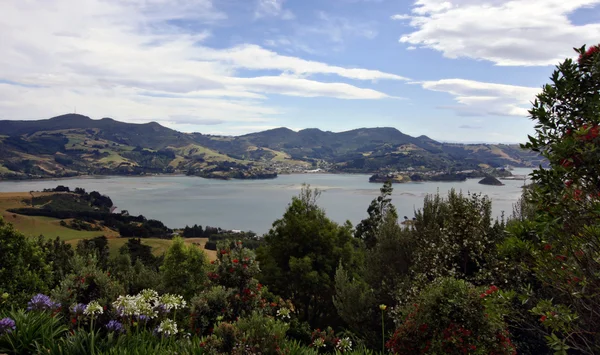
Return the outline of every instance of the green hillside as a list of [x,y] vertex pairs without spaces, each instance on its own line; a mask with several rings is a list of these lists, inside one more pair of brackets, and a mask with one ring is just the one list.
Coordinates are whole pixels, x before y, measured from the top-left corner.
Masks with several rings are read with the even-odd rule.
[[400,171],[405,170],[434,171],[462,170],[506,166],[536,166],[542,162],[537,154],[525,151],[515,145],[458,144],[440,143],[425,136],[411,137],[394,128],[364,128],[338,133],[307,129],[296,132],[286,128],[279,128],[236,137],[215,136],[198,133],[183,133],[164,127],[157,123],[135,124],[121,122],[108,118],[96,120],[81,115],[69,114],[44,120],[32,121],[0,121],[0,179],[18,179],[91,175],[136,175],[166,173],[180,173],[220,179],[238,178],[247,179],[276,177],[278,173],[300,172],[316,168],[334,172],[373,173],[383,171]]

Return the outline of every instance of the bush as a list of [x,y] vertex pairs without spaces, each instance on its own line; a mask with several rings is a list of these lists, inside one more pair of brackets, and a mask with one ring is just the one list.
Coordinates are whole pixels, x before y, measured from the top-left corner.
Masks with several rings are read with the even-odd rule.
[[107,273],[98,267],[96,259],[92,257],[86,257],[76,256],[72,259],[73,263],[73,273],[67,275],[57,288],[52,291],[52,297],[62,305],[64,314],[68,314],[70,307],[74,304],[80,303],[87,304],[92,301],[97,301],[103,306],[109,306],[110,302],[125,291],[124,287]]
[[400,319],[398,319],[400,325],[386,345],[394,354],[459,354],[470,353],[493,354],[516,354],[516,350],[509,339],[503,319],[506,313],[502,301],[511,295],[502,293],[494,285],[484,291],[479,291],[467,282],[450,278],[444,278],[437,280],[425,289],[410,303],[399,310]]
[[183,239],[179,237],[174,239],[168,250],[166,251],[163,263],[160,268],[162,283],[161,289],[167,293],[174,293],[183,295],[187,299],[191,299],[194,295],[207,287],[208,283],[207,274],[208,263],[206,255],[202,250],[193,245],[186,245]]
[[52,268],[46,262],[44,253],[41,247],[31,240],[15,230],[11,224],[7,223],[0,216],[0,293],[8,293],[10,297],[3,307],[14,306],[23,306],[27,300],[36,292],[48,292],[48,283],[52,283]]

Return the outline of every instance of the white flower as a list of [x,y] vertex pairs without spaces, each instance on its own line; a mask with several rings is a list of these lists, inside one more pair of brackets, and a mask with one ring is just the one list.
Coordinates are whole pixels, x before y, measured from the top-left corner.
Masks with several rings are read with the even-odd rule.
[[286,318],[290,319],[290,310],[286,308],[280,308],[277,312],[277,316],[278,316],[284,319]]
[[157,328],[156,331],[161,334],[168,336],[174,335],[178,333],[177,325],[174,320],[167,319],[163,320]]
[[117,300],[112,304],[121,316],[127,317],[138,316],[145,316],[149,318],[154,318],[158,316],[158,313],[153,304],[157,303],[157,298],[154,297],[156,291],[150,290],[145,290],[135,296],[128,295],[124,296],[119,296]]
[[352,349],[352,341],[347,337],[345,338],[339,339],[336,345],[336,347],[339,351],[344,352],[353,350]]
[[126,316],[130,317],[135,315],[139,315],[139,311],[137,306],[138,298],[135,296],[125,295],[127,296],[119,296],[115,302],[113,302],[113,307],[118,311],[121,316]]
[[177,295],[165,294],[160,297],[159,303],[163,305],[166,310],[169,311],[172,309],[176,310],[182,308],[186,306],[186,302],[181,295]]
[[139,297],[146,302],[150,303],[151,302],[156,302],[158,299],[158,294],[155,290],[149,289],[145,289],[138,293]]
[[322,338],[319,338],[315,339],[312,345],[317,348],[323,347],[325,346],[324,339]]
[[103,308],[97,301],[93,301],[88,304],[83,313],[86,315],[92,315],[102,314],[103,312]]

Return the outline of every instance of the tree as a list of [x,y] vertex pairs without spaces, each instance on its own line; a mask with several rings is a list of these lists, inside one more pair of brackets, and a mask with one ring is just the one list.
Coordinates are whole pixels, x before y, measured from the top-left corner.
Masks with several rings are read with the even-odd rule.
[[474,194],[464,195],[451,189],[446,200],[437,194],[426,196],[422,210],[417,211],[416,218],[412,231],[415,250],[411,270],[422,285],[441,277],[450,276],[471,281],[477,284],[488,281],[490,277],[487,265],[495,250],[497,244],[505,238],[503,221],[492,221],[491,200],[485,196]]
[[309,322],[313,327],[336,323],[337,317],[332,299],[334,292],[334,278],[337,267],[340,262],[350,270],[354,269],[361,256],[356,250],[360,244],[352,236],[352,228],[349,222],[341,226],[327,218],[325,212],[316,203],[321,192],[304,185],[299,195],[293,198],[282,218],[274,222],[272,227],[265,237],[265,245],[256,250],[262,271],[259,279],[273,292],[293,302],[300,320]]
[[391,199],[390,197],[393,191],[392,184],[390,181],[386,181],[380,191],[380,196],[373,200],[368,208],[367,212],[370,216],[366,219],[364,219],[356,226],[355,237],[363,239],[367,248],[370,249],[374,247],[377,242],[377,232],[382,222],[388,213],[397,216],[395,208],[391,203]]
[[128,254],[130,257],[132,265],[136,263],[139,260],[143,264],[150,267],[155,267],[157,263],[157,258],[152,253],[152,247],[149,245],[143,244],[140,238],[129,238],[126,243],[120,249],[120,254]]
[[532,174],[534,185],[528,201],[535,206],[536,214],[534,230],[537,237],[531,267],[541,282],[551,289],[552,299],[540,300],[532,312],[540,317],[540,331],[548,337],[550,346],[560,353],[565,353],[568,348],[587,354],[600,353],[600,233],[600,143],[600,46],[595,46],[588,49],[584,46],[576,50],[580,58],[576,61],[568,59],[558,65],[551,77],[551,83],[544,86],[529,112],[535,123],[536,133],[524,147],[540,153],[550,162],[550,169],[538,169]]
[[83,256],[94,255],[98,261],[98,265],[102,268],[105,269],[107,265],[109,256],[108,239],[104,236],[100,236],[87,240],[81,240],[77,245],[77,253]]
[[45,261],[43,250],[38,245],[15,230],[11,224],[6,222],[0,216],[0,294],[5,292],[9,294],[9,304],[17,306],[23,306],[32,295],[39,292],[47,292],[48,288],[47,282],[52,281],[51,268]]
[[166,251],[163,263],[160,269],[162,280],[162,288],[164,292],[182,295],[187,299],[191,299],[194,295],[206,287],[208,262],[206,255],[203,251],[194,245],[187,245],[182,238],[176,237],[167,251]]
[[[396,304],[396,294],[402,285],[409,285],[411,268],[415,242],[414,243],[411,229],[401,226],[395,213],[387,213],[377,229],[375,237],[377,241],[374,247],[366,251],[365,263],[350,275],[343,267],[338,268],[335,279],[336,296],[333,301],[340,316],[352,331],[368,344],[372,346],[380,346],[381,334],[381,313],[379,309],[380,304],[391,306]],[[385,317],[386,329],[392,329],[394,324],[391,318]]]

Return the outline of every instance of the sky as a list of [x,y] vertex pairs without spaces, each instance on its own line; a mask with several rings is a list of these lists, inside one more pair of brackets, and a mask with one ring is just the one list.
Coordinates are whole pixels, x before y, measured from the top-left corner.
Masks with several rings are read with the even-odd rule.
[[600,42],[600,0],[200,0],[2,0],[0,8],[0,119],[17,120],[43,119],[75,111],[95,119],[106,117],[133,123],[156,122],[176,130],[209,134],[238,135],[279,127],[295,129],[314,128],[337,132],[364,127],[393,127],[413,136],[426,135],[439,141],[524,143],[535,125],[528,117],[528,109],[558,63],[575,55],[573,48]]

